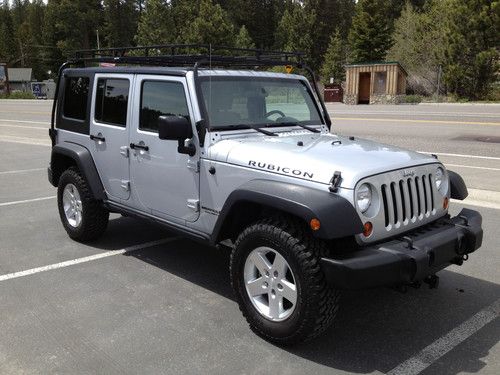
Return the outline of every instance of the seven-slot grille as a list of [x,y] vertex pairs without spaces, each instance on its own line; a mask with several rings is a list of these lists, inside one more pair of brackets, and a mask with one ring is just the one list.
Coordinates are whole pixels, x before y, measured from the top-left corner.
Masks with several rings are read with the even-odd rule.
[[405,178],[382,185],[381,190],[383,206],[385,218],[385,226],[388,231],[394,228],[398,228],[402,225],[407,225],[411,222],[415,222],[436,214],[434,192],[433,185],[434,183],[432,174],[431,173]]

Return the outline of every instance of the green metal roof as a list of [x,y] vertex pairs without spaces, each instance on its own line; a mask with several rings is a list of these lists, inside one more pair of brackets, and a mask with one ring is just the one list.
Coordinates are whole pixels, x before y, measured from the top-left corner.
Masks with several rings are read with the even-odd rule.
[[398,65],[405,74],[408,75],[407,71],[404,68],[398,61],[375,61],[373,62],[358,63],[346,64],[345,67],[368,66],[379,65]]

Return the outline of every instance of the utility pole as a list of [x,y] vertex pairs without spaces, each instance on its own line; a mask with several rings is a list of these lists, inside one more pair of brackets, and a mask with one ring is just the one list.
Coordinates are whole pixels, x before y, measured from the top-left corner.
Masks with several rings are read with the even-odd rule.
[[437,97],[437,101],[439,104],[440,100],[440,83],[442,71],[442,67],[440,64],[438,67],[437,88],[437,94],[436,92]]
[[97,49],[100,49],[100,40],[99,35],[99,31],[97,28],[96,32],[97,44]]

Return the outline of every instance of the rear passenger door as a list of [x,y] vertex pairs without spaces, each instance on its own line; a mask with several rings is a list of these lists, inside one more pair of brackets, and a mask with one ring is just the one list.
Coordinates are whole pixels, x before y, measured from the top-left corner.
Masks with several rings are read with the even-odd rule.
[[90,148],[97,168],[108,197],[126,201],[130,195],[129,168],[128,129],[130,122],[130,92],[134,75],[106,74],[95,74],[94,89],[92,100],[90,128],[90,137],[91,141]]

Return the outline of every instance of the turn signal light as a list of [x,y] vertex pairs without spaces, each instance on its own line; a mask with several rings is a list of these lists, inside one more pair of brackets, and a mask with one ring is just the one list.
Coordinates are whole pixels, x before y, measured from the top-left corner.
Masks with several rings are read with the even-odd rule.
[[373,229],[373,224],[369,221],[364,224],[363,234],[365,237],[369,237],[372,233]]
[[443,201],[443,209],[447,209],[449,205],[449,201],[448,197],[445,197]]
[[319,220],[320,219],[314,218],[310,220],[310,228],[314,231],[320,230],[321,224]]

